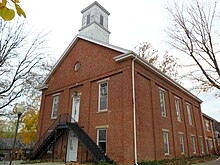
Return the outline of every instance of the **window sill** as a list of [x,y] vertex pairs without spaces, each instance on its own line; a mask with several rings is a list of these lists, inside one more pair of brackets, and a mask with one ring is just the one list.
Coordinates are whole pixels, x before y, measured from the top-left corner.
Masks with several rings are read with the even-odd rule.
[[180,120],[177,120],[178,122],[183,124],[184,123]]
[[165,153],[165,157],[170,157],[170,154],[169,153]]
[[167,119],[167,116],[160,115],[163,116],[161,117]]
[[95,113],[99,114],[102,113],[106,113],[110,111],[106,110],[108,109],[104,110],[102,110]]

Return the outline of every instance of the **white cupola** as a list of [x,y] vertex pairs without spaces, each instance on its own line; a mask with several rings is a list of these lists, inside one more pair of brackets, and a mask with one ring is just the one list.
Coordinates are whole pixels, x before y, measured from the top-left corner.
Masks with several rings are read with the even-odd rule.
[[81,11],[82,15],[83,13],[82,20],[82,27],[79,31],[79,34],[86,36],[90,38],[108,43],[109,43],[109,37],[110,33],[108,30],[108,17],[110,14],[108,11],[97,2],[96,1]]

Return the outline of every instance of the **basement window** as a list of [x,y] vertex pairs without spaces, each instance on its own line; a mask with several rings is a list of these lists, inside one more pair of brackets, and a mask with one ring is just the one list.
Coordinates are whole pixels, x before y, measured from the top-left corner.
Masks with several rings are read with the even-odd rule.
[[164,149],[165,155],[169,155],[169,131],[167,130],[163,130],[163,137],[164,145]]
[[98,146],[100,146],[102,150],[106,153],[107,139],[107,129],[103,128],[102,129],[98,129],[97,132],[97,142]]
[[191,139],[192,143],[193,154],[196,154],[196,149],[195,136],[193,135],[191,135]]

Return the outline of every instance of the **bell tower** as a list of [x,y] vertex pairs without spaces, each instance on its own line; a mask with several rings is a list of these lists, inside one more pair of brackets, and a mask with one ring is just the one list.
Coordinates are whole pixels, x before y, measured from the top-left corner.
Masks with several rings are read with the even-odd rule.
[[79,31],[79,35],[80,34],[90,38],[104,42],[109,43],[109,37],[110,33],[108,30],[108,17],[110,14],[109,12],[96,1],[81,11],[82,15],[82,27]]

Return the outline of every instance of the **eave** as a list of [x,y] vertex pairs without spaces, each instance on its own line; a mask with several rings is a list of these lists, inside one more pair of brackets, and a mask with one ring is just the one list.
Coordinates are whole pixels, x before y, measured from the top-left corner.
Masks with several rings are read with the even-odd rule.
[[135,57],[135,61],[136,61],[141,64],[145,67],[149,69],[170,83],[178,88],[182,91],[190,96],[196,100],[200,103],[204,102],[203,101],[193,94],[176,82],[168,76],[163,73],[151,64],[149,63],[145,60],[139,56],[135,53],[131,51],[130,52],[117,56],[114,58],[115,61],[120,62],[130,59],[134,59]]

